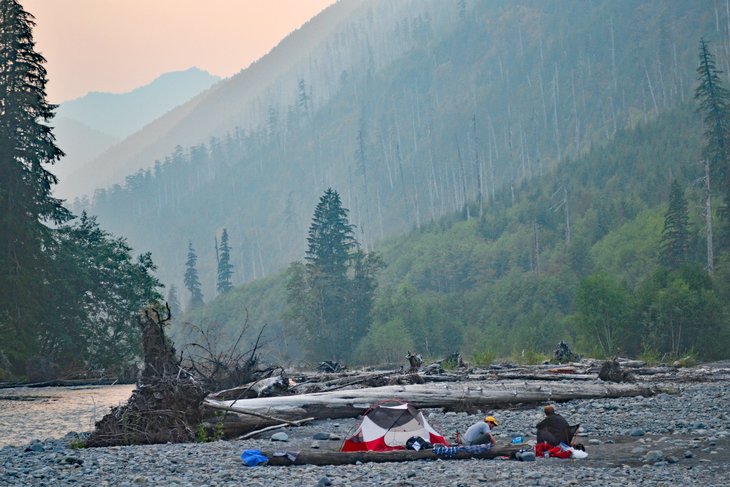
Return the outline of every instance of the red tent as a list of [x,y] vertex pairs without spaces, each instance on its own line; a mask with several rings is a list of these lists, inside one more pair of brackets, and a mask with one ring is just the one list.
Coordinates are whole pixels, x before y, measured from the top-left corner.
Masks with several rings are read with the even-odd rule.
[[439,443],[448,446],[447,440],[430,426],[421,412],[413,406],[405,402],[393,400],[379,403],[367,410],[360,420],[355,433],[344,441],[340,451],[380,451],[403,450],[408,439],[414,436],[418,436],[433,444]]

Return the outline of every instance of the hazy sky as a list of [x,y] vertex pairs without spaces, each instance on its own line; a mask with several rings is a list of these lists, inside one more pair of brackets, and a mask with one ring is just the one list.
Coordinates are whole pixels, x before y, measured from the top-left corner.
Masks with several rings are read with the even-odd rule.
[[37,26],[34,31],[35,48],[47,58],[48,79],[47,90],[49,101],[56,103],[79,97],[90,91],[125,92],[150,82],[162,73],[186,69],[195,66],[222,77],[231,76],[265,54],[290,32],[296,29],[336,0],[20,0],[25,9],[36,17]]

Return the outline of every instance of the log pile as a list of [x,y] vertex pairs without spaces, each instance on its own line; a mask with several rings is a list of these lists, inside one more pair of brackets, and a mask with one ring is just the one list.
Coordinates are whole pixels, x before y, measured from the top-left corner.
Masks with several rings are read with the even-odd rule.
[[212,417],[215,411],[227,411],[224,429],[226,436],[233,436],[304,418],[314,419],[356,417],[373,404],[384,400],[395,399],[406,401],[418,408],[442,408],[448,410],[496,409],[528,404],[538,404],[576,399],[636,396],[650,396],[660,392],[658,388],[637,384],[616,384],[536,381],[528,383],[523,381],[507,381],[495,382],[467,381],[456,383],[433,383],[402,385],[331,391],[311,394],[223,401],[206,398],[203,404],[206,411],[206,417]]

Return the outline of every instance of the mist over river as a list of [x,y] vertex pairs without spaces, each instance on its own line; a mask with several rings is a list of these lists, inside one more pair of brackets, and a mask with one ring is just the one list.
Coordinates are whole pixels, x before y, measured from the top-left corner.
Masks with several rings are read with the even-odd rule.
[[59,387],[46,387],[32,388],[24,387],[0,389],[0,447],[7,445],[26,445],[34,439],[60,438],[70,431],[79,432],[92,431],[95,422],[103,417],[111,407],[125,402],[130,396],[135,386],[131,384],[120,385]]

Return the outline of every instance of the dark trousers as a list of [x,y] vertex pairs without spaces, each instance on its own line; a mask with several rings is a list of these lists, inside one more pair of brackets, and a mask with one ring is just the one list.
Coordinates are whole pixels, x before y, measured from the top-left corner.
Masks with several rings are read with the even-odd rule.
[[552,446],[557,446],[560,444],[560,440],[553,434],[547,430],[538,430],[537,435],[537,442],[539,443],[546,442]]

